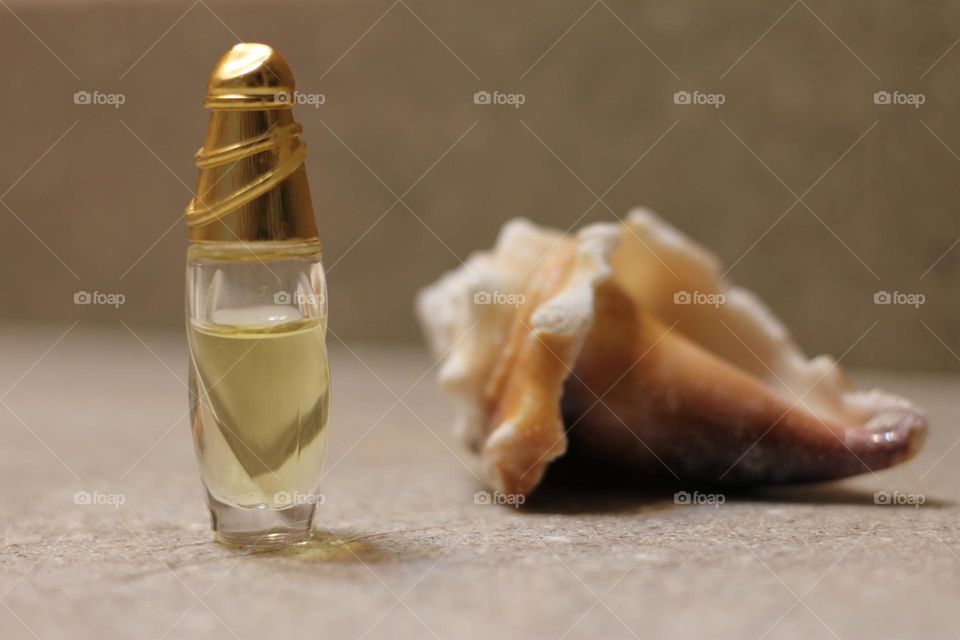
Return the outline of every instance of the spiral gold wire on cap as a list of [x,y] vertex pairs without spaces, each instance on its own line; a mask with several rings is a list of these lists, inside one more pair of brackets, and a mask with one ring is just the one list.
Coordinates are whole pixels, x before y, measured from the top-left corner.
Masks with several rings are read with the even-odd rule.
[[235,46],[221,58],[209,79],[204,106],[212,110],[203,146],[195,155],[195,164],[199,170],[195,195],[185,211],[189,241],[200,242],[310,241],[318,238],[304,162],[306,147],[299,137],[302,127],[294,121],[291,109],[295,82],[287,62],[270,47],[262,44],[243,43]]

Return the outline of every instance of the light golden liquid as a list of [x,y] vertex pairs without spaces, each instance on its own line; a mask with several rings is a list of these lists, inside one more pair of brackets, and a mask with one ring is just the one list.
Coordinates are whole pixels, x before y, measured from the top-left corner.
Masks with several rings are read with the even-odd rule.
[[189,329],[192,361],[193,433],[204,482],[212,495],[222,502],[242,508],[260,507],[281,508],[290,506],[292,500],[306,500],[315,492],[320,476],[329,406],[329,379],[324,324],[316,319],[303,319],[276,325],[258,327],[204,326],[192,321]]

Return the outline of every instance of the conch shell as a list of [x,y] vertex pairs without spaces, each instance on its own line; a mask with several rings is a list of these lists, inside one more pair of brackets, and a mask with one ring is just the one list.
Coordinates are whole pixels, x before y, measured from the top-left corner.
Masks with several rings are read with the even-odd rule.
[[768,483],[826,480],[889,467],[914,456],[926,432],[924,411],[902,398],[879,391],[853,389],[832,357],[805,358],[785,328],[753,293],[725,282],[714,256],[646,210],[636,209],[620,224],[593,224],[570,236],[518,219],[506,223],[493,250],[474,254],[465,264],[419,293],[417,310],[433,351],[442,359],[439,379],[444,389],[459,398],[459,431],[480,455],[488,481],[503,493],[527,494],[538,486],[549,463],[567,452],[601,472],[610,470],[702,482]]

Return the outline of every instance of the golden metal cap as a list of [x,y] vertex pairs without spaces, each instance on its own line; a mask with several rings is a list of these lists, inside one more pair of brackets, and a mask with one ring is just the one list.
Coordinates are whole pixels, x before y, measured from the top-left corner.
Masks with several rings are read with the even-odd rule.
[[185,214],[190,242],[200,242],[310,241],[318,238],[304,162],[306,147],[299,137],[302,127],[293,120],[292,109],[295,82],[287,62],[270,47],[262,44],[244,43],[235,46],[222,57],[209,78],[204,105],[212,111],[203,145],[194,158],[199,171],[195,196],[187,206]]

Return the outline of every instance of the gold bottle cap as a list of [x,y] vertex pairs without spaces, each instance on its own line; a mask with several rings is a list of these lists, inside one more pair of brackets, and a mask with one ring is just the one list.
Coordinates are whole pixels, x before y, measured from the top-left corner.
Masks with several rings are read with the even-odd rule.
[[262,44],[244,43],[235,46],[222,57],[209,78],[204,106],[212,110],[203,145],[194,158],[199,171],[195,196],[187,206],[185,214],[190,242],[314,241],[318,236],[304,164],[306,147],[299,137],[302,127],[294,121],[291,108],[294,94],[294,78],[286,61],[270,47]]

